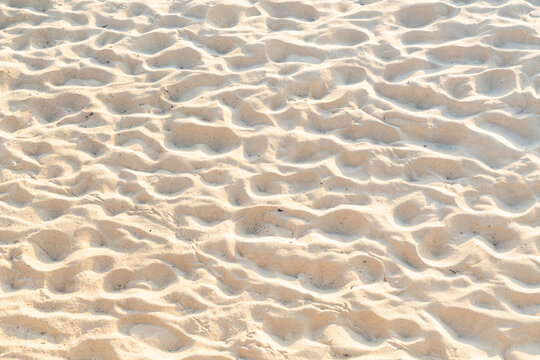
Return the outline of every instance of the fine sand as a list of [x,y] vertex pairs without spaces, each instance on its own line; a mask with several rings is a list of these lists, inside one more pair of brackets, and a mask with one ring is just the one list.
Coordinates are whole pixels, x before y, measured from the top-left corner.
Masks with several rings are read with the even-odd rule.
[[176,0],[0,0],[0,359],[71,360],[175,360],[484,359],[540,359],[540,16],[539,0],[440,1]]

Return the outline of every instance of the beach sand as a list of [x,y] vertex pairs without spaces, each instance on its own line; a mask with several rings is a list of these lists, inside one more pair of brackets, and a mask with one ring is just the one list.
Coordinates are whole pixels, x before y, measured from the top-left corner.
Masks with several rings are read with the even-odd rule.
[[540,359],[540,1],[321,1],[317,0],[205,1],[1,0],[0,11],[0,358],[48,360],[197,360],[256,359],[260,360],[397,359]]

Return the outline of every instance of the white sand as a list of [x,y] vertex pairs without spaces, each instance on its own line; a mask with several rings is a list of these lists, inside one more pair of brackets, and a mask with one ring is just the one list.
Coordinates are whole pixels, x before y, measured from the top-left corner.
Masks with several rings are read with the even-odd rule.
[[142,360],[309,359],[540,359],[540,15],[539,0],[417,2],[388,1],[218,1],[0,0],[0,359]]

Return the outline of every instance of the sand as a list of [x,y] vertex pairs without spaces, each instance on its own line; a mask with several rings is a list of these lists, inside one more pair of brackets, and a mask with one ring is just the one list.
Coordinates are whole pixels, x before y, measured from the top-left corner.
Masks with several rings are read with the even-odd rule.
[[380,359],[540,359],[540,3],[536,1],[309,1],[305,0],[217,1],[1,0],[0,11],[0,359],[79,360]]

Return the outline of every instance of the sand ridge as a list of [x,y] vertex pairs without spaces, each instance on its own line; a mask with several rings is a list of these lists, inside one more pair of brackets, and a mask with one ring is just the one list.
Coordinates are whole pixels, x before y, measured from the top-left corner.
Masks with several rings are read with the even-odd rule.
[[536,1],[301,1],[197,1],[3,0],[0,11],[0,359],[80,360],[151,359],[530,359],[540,356],[540,146],[540,3]]

